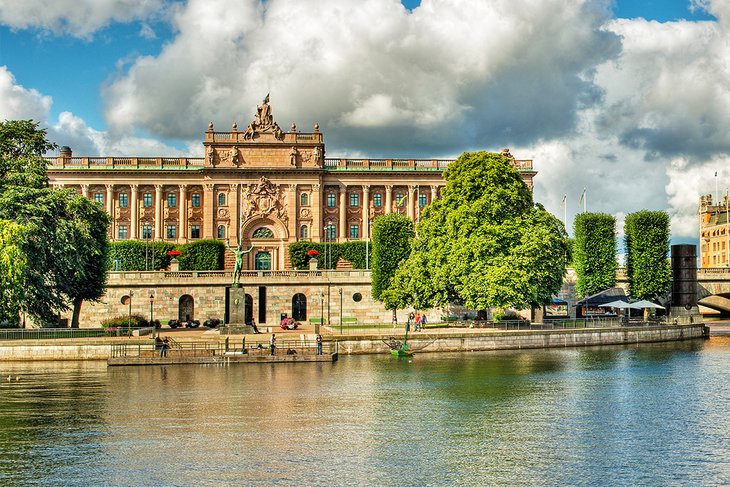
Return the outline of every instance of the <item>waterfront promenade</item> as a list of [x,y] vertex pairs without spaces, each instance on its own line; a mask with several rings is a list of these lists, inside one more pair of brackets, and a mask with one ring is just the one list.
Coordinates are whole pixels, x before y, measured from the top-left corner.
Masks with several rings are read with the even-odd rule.
[[[705,338],[709,330],[702,324],[675,325],[635,324],[628,326],[616,326],[556,328],[532,324],[513,329],[494,328],[436,327],[409,334],[408,341],[410,347],[418,353],[487,351],[500,350],[579,347],[621,344],[633,344]],[[50,339],[0,340],[0,361],[75,360],[108,360],[116,355],[151,357],[157,352],[151,336],[133,337],[111,337]],[[256,355],[259,349],[268,347],[270,334],[224,335],[219,330],[197,329],[172,329],[164,328],[158,331],[159,336],[170,336],[172,343],[172,357],[175,351],[194,350],[217,356],[234,355],[242,350],[253,350]],[[392,328],[322,327],[321,331],[326,353],[344,355],[389,353],[391,340],[403,340],[405,333],[403,326]],[[315,348],[315,326],[305,323],[297,330],[270,329],[277,335],[278,354],[286,354],[286,350],[295,350],[297,357],[290,356],[289,361],[296,361]],[[171,359],[159,363],[180,363]]]

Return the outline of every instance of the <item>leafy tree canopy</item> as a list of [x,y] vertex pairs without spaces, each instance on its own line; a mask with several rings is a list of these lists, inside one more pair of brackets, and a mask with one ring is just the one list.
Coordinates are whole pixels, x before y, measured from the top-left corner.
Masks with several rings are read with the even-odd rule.
[[402,308],[413,305],[423,308],[446,305],[452,302],[460,302],[473,309],[522,307],[547,303],[560,288],[565,271],[567,250],[566,235],[563,224],[540,205],[533,205],[532,194],[523,181],[518,171],[511,167],[510,160],[499,153],[465,153],[449,166],[444,175],[446,185],[441,197],[423,210],[411,254],[399,267],[383,297],[384,303]]
[[[409,256],[411,249],[411,241],[414,235],[413,230],[413,222],[405,216],[395,213],[392,213],[376,217],[373,223],[373,257],[371,282],[372,280],[372,294],[375,299],[382,299],[381,295],[390,285],[392,279],[400,263]],[[383,301],[388,309],[395,309],[387,299]]]
[[47,187],[46,163],[42,156],[45,152],[55,149],[57,145],[46,140],[46,129],[39,129],[39,124],[30,120],[0,121],[0,190],[5,186],[18,186],[38,188]]
[[629,290],[633,299],[654,299],[664,295],[669,291],[671,284],[671,267],[668,259],[670,238],[669,223],[669,217],[666,212],[642,210],[628,215],[625,220],[625,246],[627,253],[627,275],[629,282]]
[[591,295],[615,286],[617,265],[616,254],[615,217],[602,213],[582,213],[576,216],[574,223],[575,242],[573,252],[574,263],[577,275],[576,289],[580,297]]

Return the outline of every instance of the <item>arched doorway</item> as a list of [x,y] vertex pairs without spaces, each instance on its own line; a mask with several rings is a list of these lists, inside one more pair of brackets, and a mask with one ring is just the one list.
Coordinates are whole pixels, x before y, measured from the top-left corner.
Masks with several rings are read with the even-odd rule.
[[194,319],[194,300],[192,296],[188,295],[184,295],[179,298],[179,305],[178,320],[183,321],[190,321]]
[[251,295],[249,294],[245,294],[245,310],[244,312],[245,316],[244,318],[246,323],[250,323],[253,319],[253,300]]
[[307,318],[307,302],[306,297],[303,293],[298,293],[293,296],[292,301],[292,313],[291,315],[294,320],[301,321],[305,321]]
[[268,252],[258,252],[255,257],[255,270],[271,270],[271,254]]

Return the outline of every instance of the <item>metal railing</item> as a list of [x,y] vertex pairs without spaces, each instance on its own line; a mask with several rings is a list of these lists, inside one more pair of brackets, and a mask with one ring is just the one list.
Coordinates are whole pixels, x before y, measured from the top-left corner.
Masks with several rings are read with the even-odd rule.
[[[210,342],[190,341],[192,342],[175,341],[171,340],[167,353],[167,357],[180,356],[193,357],[216,356],[223,356],[230,354],[271,355],[269,340],[261,341],[243,338],[239,341],[230,340]],[[156,343],[140,344],[113,344],[111,351],[111,357],[155,357],[160,355],[161,349],[161,341]],[[276,340],[275,355],[295,354],[300,355],[314,355],[318,352],[315,340],[303,338],[298,340]],[[322,345],[324,355],[337,352],[337,342],[326,341]]]
[[12,328],[10,329],[0,329],[0,340],[14,340],[63,339],[86,338],[93,338],[115,336],[119,336],[116,329],[92,328]]

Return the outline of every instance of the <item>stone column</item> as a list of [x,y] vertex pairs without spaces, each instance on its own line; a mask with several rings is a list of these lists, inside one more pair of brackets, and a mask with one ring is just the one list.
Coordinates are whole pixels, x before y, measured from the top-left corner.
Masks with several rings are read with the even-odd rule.
[[366,241],[369,237],[369,224],[370,186],[368,185],[362,185],[363,192],[362,211],[362,229],[361,238]]
[[433,203],[438,197],[438,186],[436,185],[432,185],[431,188],[431,199],[430,203]]
[[153,238],[156,240],[161,239],[162,227],[162,199],[163,185],[157,184],[155,187],[155,193],[154,204],[155,212],[154,219],[155,221]]
[[313,184],[312,187],[311,199],[310,203],[313,214],[312,215],[312,227],[310,233],[311,241],[321,241],[322,237],[322,223],[324,211],[321,194],[324,185],[317,184]]
[[339,186],[339,241],[343,243],[346,239],[346,225],[347,221],[346,218],[347,190],[347,186],[343,184]]
[[214,213],[214,184],[204,184],[203,207],[203,239],[213,239]]
[[416,199],[416,195],[415,191],[417,186],[412,185],[408,185],[408,194],[406,200],[407,208],[407,212],[408,218],[415,221],[415,209],[414,200]]
[[81,193],[83,197],[89,198],[89,191],[90,185],[88,184],[81,184]]
[[298,238],[298,219],[297,217],[298,213],[297,184],[289,184],[287,197],[288,203],[288,215],[289,219],[288,224],[288,240],[296,241]]
[[105,184],[106,190],[106,210],[110,218],[109,235],[113,240],[114,234],[114,205],[114,184]]
[[186,241],[187,237],[187,230],[186,232],[188,214],[187,216],[187,184],[179,184],[179,201],[178,203],[179,207],[178,234],[178,242],[182,243]]
[[129,233],[129,237],[131,240],[135,240],[139,237],[137,231],[139,224],[139,206],[138,195],[139,185],[135,184],[130,185],[131,193],[130,211],[131,217]]
[[231,221],[229,234],[227,236],[230,242],[238,242],[240,228],[239,215],[240,208],[239,207],[239,184],[229,184],[228,200],[230,212],[230,217]]
[[393,208],[393,185],[386,185],[385,188],[386,191],[385,208],[384,212],[387,214],[387,213],[391,213]]

